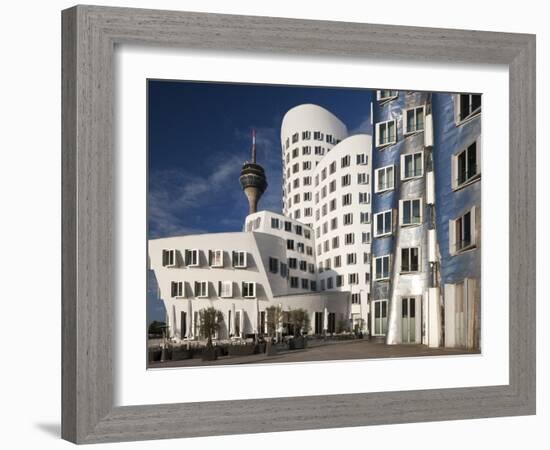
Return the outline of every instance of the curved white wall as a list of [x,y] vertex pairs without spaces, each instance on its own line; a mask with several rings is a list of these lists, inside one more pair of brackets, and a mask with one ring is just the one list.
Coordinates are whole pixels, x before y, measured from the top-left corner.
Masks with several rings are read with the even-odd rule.
[[[286,113],[283,119],[281,127],[281,136],[283,167],[283,213],[288,216],[299,220],[305,224],[313,224],[313,173],[317,164],[326,155],[331,151],[335,144],[346,138],[348,134],[345,124],[329,111],[317,105],[311,104],[303,104],[293,108]],[[322,132],[322,139],[314,139],[314,132]],[[311,177],[311,184],[304,184],[304,178]],[[321,154],[316,154],[316,147],[321,147]],[[303,136],[303,132],[310,132],[309,138]],[[309,163],[310,168],[305,168],[304,163]],[[310,208],[312,215],[305,215]],[[309,147],[309,154],[303,149]],[[311,200],[307,200],[307,195],[311,196]],[[292,137],[298,134],[297,139]]]

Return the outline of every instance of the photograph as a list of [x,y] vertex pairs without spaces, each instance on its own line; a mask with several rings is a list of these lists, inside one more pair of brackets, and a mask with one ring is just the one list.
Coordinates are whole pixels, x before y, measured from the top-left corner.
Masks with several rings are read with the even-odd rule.
[[148,190],[147,197],[147,368],[155,368],[456,355],[481,352],[481,94],[374,89],[227,83],[152,79],[147,81]]

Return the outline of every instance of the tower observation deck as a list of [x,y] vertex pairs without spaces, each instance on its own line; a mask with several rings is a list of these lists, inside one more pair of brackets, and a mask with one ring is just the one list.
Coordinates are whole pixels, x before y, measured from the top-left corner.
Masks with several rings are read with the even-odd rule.
[[256,139],[255,130],[253,130],[252,139],[251,160],[244,163],[242,167],[239,179],[242,188],[247,198],[249,205],[249,214],[257,212],[257,205],[260,198],[265,191],[268,185],[266,176],[263,167],[256,163]]

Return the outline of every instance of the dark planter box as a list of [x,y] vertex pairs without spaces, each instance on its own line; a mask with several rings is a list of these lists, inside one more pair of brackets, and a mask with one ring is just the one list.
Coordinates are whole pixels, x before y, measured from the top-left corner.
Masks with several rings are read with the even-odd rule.
[[228,352],[229,356],[248,356],[254,354],[255,349],[255,345],[234,345],[228,347]]
[[161,358],[162,352],[160,348],[157,348],[153,349],[149,349],[148,354],[148,358],[149,362],[160,362],[161,360]]
[[192,350],[189,350],[185,348],[178,348],[172,350],[172,360],[175,361],[190,359],[191,359],[193,355]]
[[256,345],[254,351],[255,354],[258,354],[265,353],[266,349],[266,344],[264,343],[259,343],[257,344]]
[[307,345],[307,343],[306,339],[302,336],[297,336],[299,337],[295,337],[289,341],[289,350],[292,350],[305,349]]
[[203,361],[213,361],[217,359],[217,353],[215,348],[204,348],[201,355]]
[[277,355],[278,351],[278,349],[276,345],[271,343],[272,342],[267,342],[265,351],[267,356],[273,356]]

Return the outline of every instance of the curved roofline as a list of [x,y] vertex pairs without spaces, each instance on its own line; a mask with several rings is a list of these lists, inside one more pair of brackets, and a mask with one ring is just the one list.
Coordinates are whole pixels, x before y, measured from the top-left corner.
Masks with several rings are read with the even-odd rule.
[[347,127],[343,121],[337,116],[332,112],[324,107],[317,104],[311,103],[303,103],[293,107],[286,112],[282,119],[282,124],[290,113],[297,109],[305,107],[313,107],[321,110],[327,113],[331,116],[338,120],[346,129],[347,131]]

